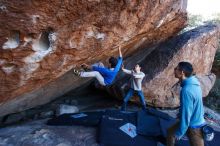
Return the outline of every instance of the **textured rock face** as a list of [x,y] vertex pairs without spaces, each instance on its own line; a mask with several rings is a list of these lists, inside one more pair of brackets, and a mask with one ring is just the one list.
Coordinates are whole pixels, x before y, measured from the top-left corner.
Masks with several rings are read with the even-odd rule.
[[[162,41],[178,33],[186,24],[186,0],[132,0],[120,0],[116,1],[102,0],[84,0],[78,1],[74,0],[58,1],[50,1],[36,0],[30,1],[2,0],[0,3],[0,94],[0,115],[4,115],[12,112],[16,112],[42,104],[50,101],[56,97],[87,82],[87,80],[83,80],[65,73],[72,68],[84,62],[90,64],[100,60],[105,61],[109,56],[117,54],[116,46],[121,43],[127,48],[122,50],[126,57],[141,48],[141,46],[150,46]],[[150,49],[145,52],[150,53]]]
[[[207,96],[215,81],[216,76],[210,73],[215,54],[218,47],[218,41],[220,28],[214,25],[206,25],[184,33],[165,42],[156,47],[154,51],[149,55],[143,59],[140,60],[132,58],[127,62],[129,62],[126,67],[130,69],[134,66],[136,62],[139,62],[142,67],[142,71],[145,72],[146,76],[143,82],[143,91],[145,95],[146,100],[151,104],[155,106],[164,107],[177,107],[179,104],[179,91],[180,87],[179,84],[176,84],[178,80],[174,76],[174,69],[180,61],[188,61],[192,63],[195,71],[201,83],[203,91],[203,96]],[[128,80],[128,76],[122,75],[121,76],[122,79],[115,83],[115,87],[108,89],[110,93],[115,95],[116,97],[120,97],[121,95],[125,95],[125,88]],[[139,58],[143,57],[139,57],[144,53],[141,53],[135,57]],[[138,98],[134,98],[133,101],[138,101]],[[132,63],[132,59],[136,61]]]
[[220,78],[220,45],[218,49],[219,50],[217,50],[215,58],[212,69],[212,72],[216,74],[217,78]]

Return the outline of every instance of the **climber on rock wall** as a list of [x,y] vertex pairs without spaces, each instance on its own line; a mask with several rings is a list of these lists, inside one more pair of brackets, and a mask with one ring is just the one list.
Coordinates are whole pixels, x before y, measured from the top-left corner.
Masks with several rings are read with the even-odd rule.
[[134,68],[134,70],[129,70],[125,69],[123,65],[122,66],[122,71],[127,74],[131,75],[132,78],[129,91],[128,92],[124,99],[124,102],[122,106],[121,110],[125,111],[126,109],[127,102],[129,101],[129,100],[133,95],[135,93],[139,96],[141,104],[142,104],[142,108],[145,109],[146,109],[146,105],[143,92],[142,91],[142,81],[145,76],[145,75],[141,70],[141,66],[140,68],[139,64],[136,64]]
[[118,49],[119,53],[119,56],[117,60],[115,57],[110,57],[109,59],[109,63],[110,67],[109,68],[104,66],[103,63],[99,62],[100,63],[96,63],[90,66],[86,64],[82,64],[81,67],[85,69],[83,70],[92,70],[90,71],[80,71],[76,69],[73,69],[73,73],[78,76],[83,77],[94,77],[98,80],[99,84],[103,86],[107,86],[112,84],[115,78],[121,67],[122,63],[122,57],[121,48],[119,45]]

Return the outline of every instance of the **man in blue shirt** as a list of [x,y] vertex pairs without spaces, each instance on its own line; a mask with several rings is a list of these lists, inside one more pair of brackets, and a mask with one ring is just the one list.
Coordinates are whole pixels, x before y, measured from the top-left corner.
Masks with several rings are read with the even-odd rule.
[[175,77],[179,79],[182,88],[180,92],[180,114],[179,121],[168,129],[167,144],[167,146],[174,146],[175,142],[175,140],[179,140],[185,134],[188,136],[190,143],[191,146],[204,146],[203,134],[202,133],[202,128],[205,124],[204,115],[204,111],[202,99],[202,92],[199,81],[197,79],[193,74],[193,69],[192,65],[188,62],[180,62],[176,68],[174,70]]
[[111,56],[109,60],[110,68],[104,67],[105,66],[101,63],[97,63],[91,66],[84,64],[83,65],[84,68],[88,68],[92,70],[90,71],[79,71],[75,69],[73,71],[77,76],[84,77],[95,77],[98,81],[100,85],[104,86],[111,85],[113,82],[115,78],[121,67],[122,63],[122,58],[121,47],[118,48],[119,52],[119,58],[117,59]]

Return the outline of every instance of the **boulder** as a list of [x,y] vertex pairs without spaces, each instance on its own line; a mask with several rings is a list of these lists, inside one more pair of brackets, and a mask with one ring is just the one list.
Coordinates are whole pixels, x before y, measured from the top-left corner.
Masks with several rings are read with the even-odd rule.
[[[179,81],[174,77],[174,68],[182,61],[187,61],[192,63],[194,67],[194,70],[201,84],[203,92],[203,96],[207,96],[209,92],[214,84],[216,78],[215,75],[210,73],[215,55],[217,49],[219,44],[218,42],[220,27],[212,24],[208,24],[204,26],[201,26],[197,28],[181,34],[169,40],[162,43],[155,47],[154,51],[149,55],[144,58],[139,56],[143,56],[143,53],[137,54],[128,59],[125,63],[125,68],[132,69],[137,62],[142,66],[142,70],[146,75],[143,81],[143,86],[142,86],[146,101],[151,105],[158,107],[179,107],[179,95],[180,85],[176,83]],[[129,76],[121,73],[114,85],[107,89],[110,94],[121,99],[124,95],[125,97]],[[139,102],[138,98],[131,98],[135,102]]]
[[216,74],[217,78],[220,78],[220,45],[216,53],[214,62],[213,63],[212,72]]
[[62,104],[60,105],[59,106],[56,111],[56,115],[58,116],[64,114],[72,113],[76,113],[79,112],[79,109],[75,106]]
[[41,0],[37,1],[20,1],[12,0],[10,1],[1,1],[0,4],[0,96],[0,116],[1,116],[31,108],[40,105],[47,103],[52,100],[75,88],[80,87],[89,81],[87,80],[78,78],[67,72],[82,63],[92,64],[97,61],[106,61],[108,57],[117,54],[117,45],[123,45],[123,55],[128,56],[139,50],[146,49],[146,55],[153,51],[147,47],[143,48],[143,46],[150,46],[163,41],[172,36],[176,35],[180,30],[186,26],[187,19],[186,10],[187,0],[131,0],[119,0],[115,1],[103,0],[82,0],[78,1],[70,0],[49,2]]
[[197,76],[197,77],[200,82],[201,88],[203,93],[203,97],[207,97],[210,91],[214,85],[216,80],[216,75],[213,73],[209,73],[211,74]]

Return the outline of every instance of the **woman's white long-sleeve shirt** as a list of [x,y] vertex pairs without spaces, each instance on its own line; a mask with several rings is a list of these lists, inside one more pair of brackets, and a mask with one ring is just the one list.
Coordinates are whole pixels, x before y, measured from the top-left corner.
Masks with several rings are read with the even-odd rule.
[[132,77],[131,84],[131,88],[138,91],[142,90],[142,81],[145,76],[146,75],[142,72],[137,73],[131,70],[126,69],[122,69],[123,72],[127,74],[130,74]]

